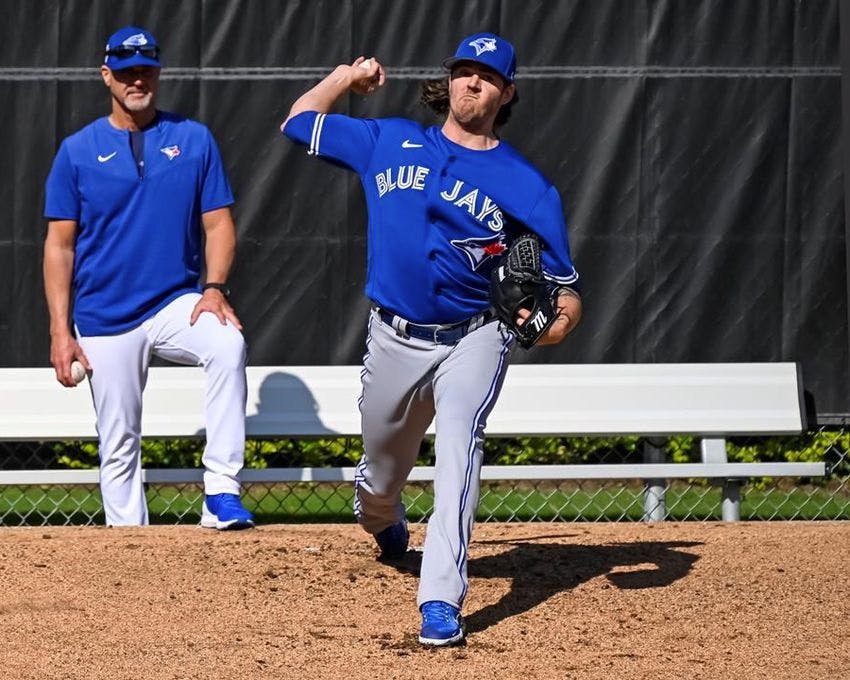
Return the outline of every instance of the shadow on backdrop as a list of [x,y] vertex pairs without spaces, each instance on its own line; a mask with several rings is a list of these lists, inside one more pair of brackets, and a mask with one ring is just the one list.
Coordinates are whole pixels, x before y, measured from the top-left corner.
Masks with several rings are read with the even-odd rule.
[[[280,437],[282,429],[296,432],[300,435],[339,436],[338,432],[328,427],[323,423],[319,414],[318,403],[310,389],[298,376],[281,370],[267,375],[258,389],[258,401],[254,403],[256,412],[246,417],[246,437]],[[196,432],[196,436],[206,437],[206,429],[201,429]],[[249,389],[249,401],[252,396]]]

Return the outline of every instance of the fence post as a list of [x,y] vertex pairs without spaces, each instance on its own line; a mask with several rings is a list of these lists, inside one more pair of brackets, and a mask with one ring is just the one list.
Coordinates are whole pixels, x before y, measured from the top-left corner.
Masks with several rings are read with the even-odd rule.
[[740,494],[741,480],[735,479],[728,479],[723,482],[722,493],[722,502],[721,509],[723,521],[735,522],[740,520]]
[[[645,482],[643,522],[653,522],[664,521],[666,517],[666,479],[646,479]],[[648,437],[643,440],[643,459],[645,463],[666,463],[665,447],[666,439],[657,437]]]

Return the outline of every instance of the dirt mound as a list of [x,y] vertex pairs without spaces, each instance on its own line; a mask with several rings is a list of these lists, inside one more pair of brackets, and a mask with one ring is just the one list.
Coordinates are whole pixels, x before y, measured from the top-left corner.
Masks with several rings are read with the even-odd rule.
[[[140,678],[526,678],[713,678],[726,677],[804,680],[850,677],[850,638],[846,634],[850,611],[850,523],[793,523],[718,524],[483,524],[476,527],[470,553],[470,593],[464,608],[469,634],[466,646],[436,650],[421,648],[416,640],[419,618],[415,603],[419,557],[414,551],[396,565],[378,563],[371,539],[354,525],[272,525],[245,532],[221,533],[194,527],[1,529],[0,551],[0,621],[3,633],[0,657],[3,678],[102,678],[136,680]],[[412,526],[413,545],[422,545],[424,526]]]

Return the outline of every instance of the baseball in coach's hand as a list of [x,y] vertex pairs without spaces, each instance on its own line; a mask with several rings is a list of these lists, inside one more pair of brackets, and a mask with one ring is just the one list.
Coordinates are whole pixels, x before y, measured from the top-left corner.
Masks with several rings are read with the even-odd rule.
[[86,376],[86,370],[82,363],[74,359],[71,364],[70,369],[72,378],[76,384],[78,384],[83,381]]

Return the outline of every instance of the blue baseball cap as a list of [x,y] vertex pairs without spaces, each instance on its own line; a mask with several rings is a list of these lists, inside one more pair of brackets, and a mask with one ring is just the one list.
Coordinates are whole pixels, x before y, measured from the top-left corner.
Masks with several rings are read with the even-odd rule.
[[133,26],[126,26],[113,33],[109,38],[106,45],[104,55],[104,65],[115,71],[121,70],[135,66],[149,66],[161,68],[159,57],[160,48],[153,35],[145,29]]
[[492,33],[484,32],[469,36],[462,40],[453,56],[444,60],[442,65],[449,70],[460,61],[470,61],[482,64],[496,71],[509,83],[514,83],[516,67],[516,56],[514,47],[511,43]]

